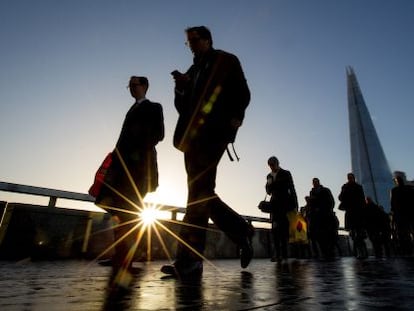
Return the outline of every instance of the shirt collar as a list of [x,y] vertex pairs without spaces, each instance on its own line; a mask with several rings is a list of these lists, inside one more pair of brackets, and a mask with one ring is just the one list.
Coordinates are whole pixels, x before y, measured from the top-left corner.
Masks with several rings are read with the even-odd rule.
[[138,104],[140,104],[144,101],[147,100],[146,97],[142,97],[144,98],[141,98],[135,101],[137,102],[134,103]]

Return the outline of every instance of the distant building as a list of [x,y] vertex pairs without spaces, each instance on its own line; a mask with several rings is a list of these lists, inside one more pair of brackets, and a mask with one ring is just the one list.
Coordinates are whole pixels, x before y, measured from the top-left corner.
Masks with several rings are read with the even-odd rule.
[[366,196],[370,196],[375,201],[384,208],[385,212],[390,212],[390,191],[394,185],[392,179],[392,175],[382,147],[366,105],[355,74],[351,66],[346,69],[347,78],[348,98],[349,126],[350,134],[352,171],[356,177],[357,181],[363,186]]

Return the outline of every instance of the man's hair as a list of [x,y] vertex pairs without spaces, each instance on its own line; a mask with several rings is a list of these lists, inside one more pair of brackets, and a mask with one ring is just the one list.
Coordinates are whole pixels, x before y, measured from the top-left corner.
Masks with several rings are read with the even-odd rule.
[[356,180],[355,175],[352,173],[348,173],[347,175],[347,179],[350,180],[352,179],[354,182]]
[[279,165],[279,160],[274,156],[270,157],[268,160],[268,164],[271,165]]
[[190,32],[195,32],[201,37],[199,38],[205,39],[210,41],[211,47],[213,46],[213,41],[212,36],[210,31],[207,27],[203,26],[192,26],[194,27],[189,27],[185,30],[187,34]]
[[405,184],[404,179],[400,176],[396,176],[395,179],[396,183],[401,186]]
[[315,177],[312,179],[312,182],[316,182],[320,183],[320,182],[319,178]]
[[137,79],[139,82],[139,83],[148,87],[149,86],[149,82],[147,78],[148,77],[140,76],[131,76],[130,79],[130,83],[133,80]]

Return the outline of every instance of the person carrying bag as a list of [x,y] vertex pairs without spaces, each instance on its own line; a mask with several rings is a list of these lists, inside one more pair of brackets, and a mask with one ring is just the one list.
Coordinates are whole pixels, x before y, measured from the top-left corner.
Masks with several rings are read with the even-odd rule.
[[271,213],[272,211],[272,203],[268,200],[267,199],[268,196],[267,193],[264,199],[265,200],[260,201],[258,207],[263,213]]
[[289,226],[289,221],[287,215],[288,211],[293,211],[297,212],[298,206],[297,197],[291,173],[287,170],[283,169],[279,166],[279,160],[273,156],[268,159],[268,164],[271,171],[267,176],[267,181],[265,187],[267,194],[271,196],[270,201],[272,210],[270,214],[271,215],[272,231],[274,246],[274,256],[272,256],[272,261],[279,261],[288,258]]

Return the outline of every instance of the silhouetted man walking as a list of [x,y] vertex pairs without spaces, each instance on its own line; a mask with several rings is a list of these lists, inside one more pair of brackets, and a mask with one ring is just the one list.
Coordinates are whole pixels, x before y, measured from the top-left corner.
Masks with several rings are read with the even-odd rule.
[[128,85],[131,95],[136,100],[127,113],[113,154],[113,161],[107,173],[103,187],[96,199],[95,203],[110,213],[116,224],[114,228],[115,244],[115,254],[112,259],[114,274],[114,280],[118,282],[122,279],[129,280],[127,273],[131,272],[136,240],[136,231],[132,229],[137,225],[139,213],[143,207],[143,199],[148,192],[155,191],[158,186],[158,178],[157,155],[155,147],[164,137],[164,124],[162,107],[159,103],[151,102],[145,97],[149,86],[147,77],[132,76]]
[[187,173],[188,193],[187,209],[184,219],[184,225],[180,233],[180,239],[175,264],[163,266],[161,271],[170,275],[182,277],[197,275],[202,275],[202,258],[205,246],[206,232],[209,217],[240,249],[241,265],[244,269],[249,263],[253,255],[251,240],[253,233],[253,227],[219,198],[215,192],[217,166],[228,144],[234,142],[237,131],[244,117],[244,112],[250,100],[250,93],[239,60],[235,55],[213,48],[213,42],[210,30],[203,26],[186,28],[187,43],[194,55],[194,63],[184,75],[176,71],[172,73],[175,80],[175,106],[179,114],[178,120],[174,135],[174,146],[184,153],[185,168]]
[[273,240],[275,253],[271,261],[280,261],[288,257],[289,225],[289,221],[287,217],[287,212],[293,210],[298,210],[298,205],[296,192],[290,171],[284,169],[279,166],[279,161],[274,155],[268,159],[268,164],[271,171],[267,176],[267,181],[265,187],[267,194],[271,195],[272,210],[271,215]]

